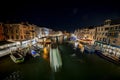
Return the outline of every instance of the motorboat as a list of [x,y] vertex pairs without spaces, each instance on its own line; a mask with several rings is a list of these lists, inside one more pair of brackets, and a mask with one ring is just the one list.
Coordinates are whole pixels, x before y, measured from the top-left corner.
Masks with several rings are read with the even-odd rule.
[[17,51],[12,51],[10,55],[10,58],[16,63],[20,63],[24,62],[24,58],[21,54],[21,52]]
[[34,57],[40,56],[39,52],[38,54],[37,51],[33,50],[32,50],[31,51],[31,55]]
[[95,47],[91,45],[85,45],[84,48],[84,52],[91,53],[95,53]]

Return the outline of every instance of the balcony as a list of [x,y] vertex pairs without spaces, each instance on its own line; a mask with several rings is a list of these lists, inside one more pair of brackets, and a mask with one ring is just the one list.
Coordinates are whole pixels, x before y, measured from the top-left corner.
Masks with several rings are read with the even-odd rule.
[[24,32],[27,34],[30,34],[30,32],[28,31]]
[[35,32],[35,30],[30,30],[30,32]]
[[119,33],[118,33],[112,32],[114,33],[108,33],[108,37],[114,38],[118,38],[119,37]]

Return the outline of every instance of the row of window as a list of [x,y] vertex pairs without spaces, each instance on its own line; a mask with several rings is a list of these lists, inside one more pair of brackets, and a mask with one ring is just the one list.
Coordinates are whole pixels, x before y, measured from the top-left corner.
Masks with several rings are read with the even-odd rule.
[[111,41],[107,38],[97,38],[97,41],[109,42]]
[[115,26],[113,27],[100,28],[97,28],[97,31],[103,31],[106,30],[104,31],[111,30],[116,30],[120,29],[120,26]]
[[[7,39],[31,39],[32,37],[26,35],[22,36],[17,35],[15,36],[6,36]],[[34,36],[34,35],[33,34],[33,36]]]
[[117,41],[117,39],[112,40],[107,38],[97,38],[97,41],[103,41],[101,42],[111,43],[109,42],[113,43],[116,43]]
[[25,26],[22,28],[34,29],[34,27]]
[[97,33],[97,35],[103,35],[107,36],[109,34],[107,33],[103,33],[105,32],[101,33]]
[[111,37],[115,37],[118,38],[119,34],[118,32],[114,32],[112,33],[97,33],[97,35],[107,36]]
[[92,32],[80,32],[77,34],[95,34]]

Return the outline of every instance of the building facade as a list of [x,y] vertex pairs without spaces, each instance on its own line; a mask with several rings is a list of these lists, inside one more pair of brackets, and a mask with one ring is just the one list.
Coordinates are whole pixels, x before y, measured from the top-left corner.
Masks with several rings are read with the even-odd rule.
[[88,39],[98,41],[102,43],[107,43],[105,44],[120,46],[120,20],[112,20],[108,19],[106,20],[105,20],[103,25],[95,26],[96,27],[89,26],[91,27],[86,27],[79,29],[75,30],[74,34],[76,35],[78,39]]
[[53,30],[48,28],[43,27],[35,26],[35,31],[37,38],[42,38],[43,37],[52,35]]
[[120,19],[112,20],[108,19],[106,20],[105,20],[103,25],[100,25],[92,28],[88,27],[76,30],[74,34],[78,36],[76,37],[81,41],[83,42],[84,40],[86,43],[86,39],[89,39],[94,41],[93,44],[95,45],[95,49],[98,50],[102,51],[102,55],[103,54],[108,57],[114,60],[115,60],[119,61],[120,59]]
[[38,26],[35,26],[35,30],[37,38],[41,38],[42,36],[42,28]]
[[96,31],[94,27],[90,26],[92,27],[89,27],[83,28],[76,30],[74,34],[76,35],[78,39],[88,39],[92,40],[95,39],[95,35]]
[[120,46],[120,21],[119,23],[115,23],[113,19],[113,21],[111,20],[105,20],[104,25],[96,27],[96,41],[100,41],[104,43],[108,43],[107,44]]
[[3,41],[5,39],[4,34],[4,28],[3,23],[0,23],[0,41]]
[[35,31],[35,29],[33,25],[20,23],[21,24],[5,24],[4,28],[5,26],[5,31],[4,29],[5,33],[5,36],[6,40],[11,40],[15,41],[20,40],[28,40],[34,38],[36,36]]

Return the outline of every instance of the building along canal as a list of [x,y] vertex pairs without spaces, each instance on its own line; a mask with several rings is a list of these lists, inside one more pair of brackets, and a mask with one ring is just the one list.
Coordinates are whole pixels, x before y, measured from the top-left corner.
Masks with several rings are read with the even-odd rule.
[[[120,66],[108,61],[107,60],[100,57],[95,54],[88,54],[86,53],[82,54],[79,52],[75,52],[71,46],[71,45],[64,43],[60,44],[59,43],[59,47],[62,59],[62,68],[59,69],[58,72],[53,72],[51,69],[50,65],[49,60],[45,59],[42,56],[34,58],[35,57],[27,56],[25,59],[24,63],[19,64],[15,64],[10,58],[11,57],[7,56],[0,58],[0,80],[116,80],[120,78]],[[73,54],[76,53],[76,55]]]

